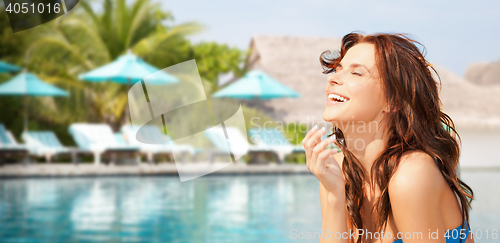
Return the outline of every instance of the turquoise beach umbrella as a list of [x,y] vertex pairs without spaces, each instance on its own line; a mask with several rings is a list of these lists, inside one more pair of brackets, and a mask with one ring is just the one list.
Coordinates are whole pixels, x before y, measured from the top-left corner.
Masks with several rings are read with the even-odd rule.
[[296,98],[301,97],[299,93],[281,83],[275,80],[268,75],[262,71],[258,70],[249,71],[245,76],[226,87],[213,94],[212,97],[226,97],[240,99],[267,99],[282,98],[287,97]]
[[4,62],[0,61],[0,73],[12,72],[16,72],[20,70],[21,70],[21,68],[11,64]]
[[[155,84],[163,84],[178,83],[178,79],[175,77],[165,72],[159,72],[159,69],[147,63],[140,58],[128,51],[128,53],[119,57],[115,61],[83,74],[79,75],[78,79],[94,82],[99,82],[110,81],[128,85],[127,90],[133,84],[154,73],[154,75],[148,77],[148,83]],[[126,121],[128,122],[131,117],[128,117]],[[129,111],[125,112],[129,116]]]
[[[272,78],[264,72],[260,70],[252,70],[238,80],[213,94],[212,97],[222,98],[224,97],[240,99],[272,99],[288,97],[295,98],[301,97],[299,93],[277,81]],[[223,126],[224,128],[224,122],[222,122]]]
[[[79,79],[94,82],[112,81],[113,82],[130,85],[135,83],[145,78],[145,77],[158,71],[159,69],[147,63],[140,58],[129,52],[128,53],[119,57],[113,62],[78,76]],[[150,80],[148,77],[148,82],[159,84],[177,83],[178,79],[175,77],[164,72],[158,72]]]
[[24,126],[25,131],[28,131],[27,122],[28,117],[27,112],[27,96],[68,96],[69,94],[65,91],[54,86],[44,82],[34,75],[28,72],[24,71],[10,80],[0,85],[0,95],[9,96],[23,96],[24,100],[24,111],[25,115]]
[[67,92],[43,81],[39,79],[34,75],[30,73],[26,72],[22,72],[10,80],[0,85],[0,95],[4,95],[21,96],[25,95],[30,96],[68,96]]

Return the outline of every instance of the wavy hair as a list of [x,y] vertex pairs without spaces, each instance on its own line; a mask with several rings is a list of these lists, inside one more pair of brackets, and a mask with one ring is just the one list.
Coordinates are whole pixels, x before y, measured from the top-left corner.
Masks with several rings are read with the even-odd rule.
[[[320,61],[325,74],[334,72],[337,66],[350,48],[357,44],[364,43],[374,44],[376,63],[379,72],[386,101],[390,107],[386,117],[388,133],[388,141],[383,151],[375,160],[371,168],[371,185],[380,189],[381,195],[376,201],[372,209],[377,216],[375,224],[377,232],[386,228],[391,208],[388,186],[389,182],[400,163],[401,158],[404,153],[410,151],[420,150],[432,156],[445,180],[459,200],[462,214],[462,222],[469,222],[469,212],[473,195],[472,189],[459,178],[457,173],[460,151],[460,137],[456,131],[454,123],[450,117],[441,110],[441,103],[438,89],[441,85],[441,81],[437,72],[425,58],[425,46],[404,34],[392,34],[380,33],[369,35],[353,32],[343,36],[340,51],[333,53],[327,50],[321,54]],[[353,225],[358,229],[363,229],[362,212],[362,207],[364,196],[364,185],[367,179],[366,173],[359,161],[352,152],[348,150],[341,130],[335,126],[334,133],[339,140],[335,143],[342,151],[344,155],[342,168],[345,180],[345,188],[347,209]],[[439,82],[435,80],[431,71],[436,72]],[[360,237],[356,242],[362,242]]]

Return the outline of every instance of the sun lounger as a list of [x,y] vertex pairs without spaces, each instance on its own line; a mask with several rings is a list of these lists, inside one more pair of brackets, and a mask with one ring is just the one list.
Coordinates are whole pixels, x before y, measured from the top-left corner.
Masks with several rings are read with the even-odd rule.
[[53,131],[29,131],[27,132],[23,132],[21,136],[24,141],[27,148],[32,156],[44,157],[48,163],[52,163],[53,157],[61,155],[70,155],[73,163],[77,163],[77,153],[80,151],[76,148],[63,146]]
[[[231,153],[237,158],[239,158],[246,154],[252,155],[261,152],[265,152],[264,148],[260,148],[249,144],[245,136],[235,127],[226,126],[226,134],[224,132],[222,127],[213,127],[204,131],[205,136],[209,139],[216,149],[208,151],[209,153],[209,161],[212,163],[215,156],[224,155],[226,156]],[[225,138],[227,133],[229,140]]]
[[[170,137],[165,135],[158,127],[151,125],[146,125],[138,129],[134,130],[133,125],[125,125],[120,129],[123,135],[127,144],[139,147],[141,153],[146,155],[148,163],[153,163],[157,157],[165,156],[166,157],[173,158],[173,152],[178,153],[183,156],[182,157],[183,162],[186,156],[190,154],[191,155],[195,153],[195,149],[189,145],[175,144]],[[148,141],[150,143],[145,143],[144,141]],[[140,142],[138,138],[141,140]]]
[[279,163],[283,163],[286,155],[293,153],[304,153],[304,148],[300,145],[292,145],[285,137],[281,132],[274,129],[254,128],[249,130],[250,140],[255,143],[257,147],[263,149],[274,152],[277,155]]
[[74,123],[69,128],[69,132],[73,137],[80,150],[92,153],[94,156],[94,164],[100,164],[102,158],[110,159],[111,163],[113,163],[119,158],[135,160],[138,153],[139,148],[135,146],[125,145],[120,145],[108,124],[94,124]]
[[114,136],[116,140],[118,145],[123,146],[127,145],[127,142],[124,137],[122,133],[118,132],[113,134],[115,135]]
[[29,162],[29,152],[27,148],[23,145],[19,145],[15,139],[11,132],[6,129],[3,124],[0,124],[0,166],[2,166],[5,159],[16,158],[20,159],[23,163],[28,164]]

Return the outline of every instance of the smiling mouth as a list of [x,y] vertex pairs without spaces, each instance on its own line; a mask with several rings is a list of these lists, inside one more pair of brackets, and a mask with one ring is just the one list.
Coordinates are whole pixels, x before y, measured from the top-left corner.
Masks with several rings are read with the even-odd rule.
[[345,102],[350,100],[349,98],[341,96],[340,95],[331,93],[331,94],[328,95],[328,99],[329,101],[338,102]]

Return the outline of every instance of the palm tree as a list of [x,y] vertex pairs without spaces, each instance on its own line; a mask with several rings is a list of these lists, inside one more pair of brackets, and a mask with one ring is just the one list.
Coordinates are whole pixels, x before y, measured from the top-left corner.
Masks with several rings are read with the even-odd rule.
[[60,102],[51,102],[51,97],[36,105],[44,107],[43,111],[38,113],[41,119],[49,117],[58,122],[67,124],[76,120],[83,120],[93,122],[105,122],[117,126],[123,121],[125,108],[127,100],[126,86],[113,83],[88,83],[77,80],[77,75],[113,61],[120,55],[130,50],[147,61],[160,68],[169,66],[189,59],[191,53],[190,44],[186,37],[203,29],[199,23],[191,22],[169,27],[165,23],[173,19],[170,12],[162,11],[158,3],[153,3],[149,0],[137,0],[132,4],[127,5],[126,0],[102,0],[101,11],[96,11],[88,1],[79,1],[80,11],[73,11],[69,14],[41,28],[34,40],[27,50],[25,56],[25,62],[31,70],[38,73],[48,81],[54,83],[71,92],[71,96]]

